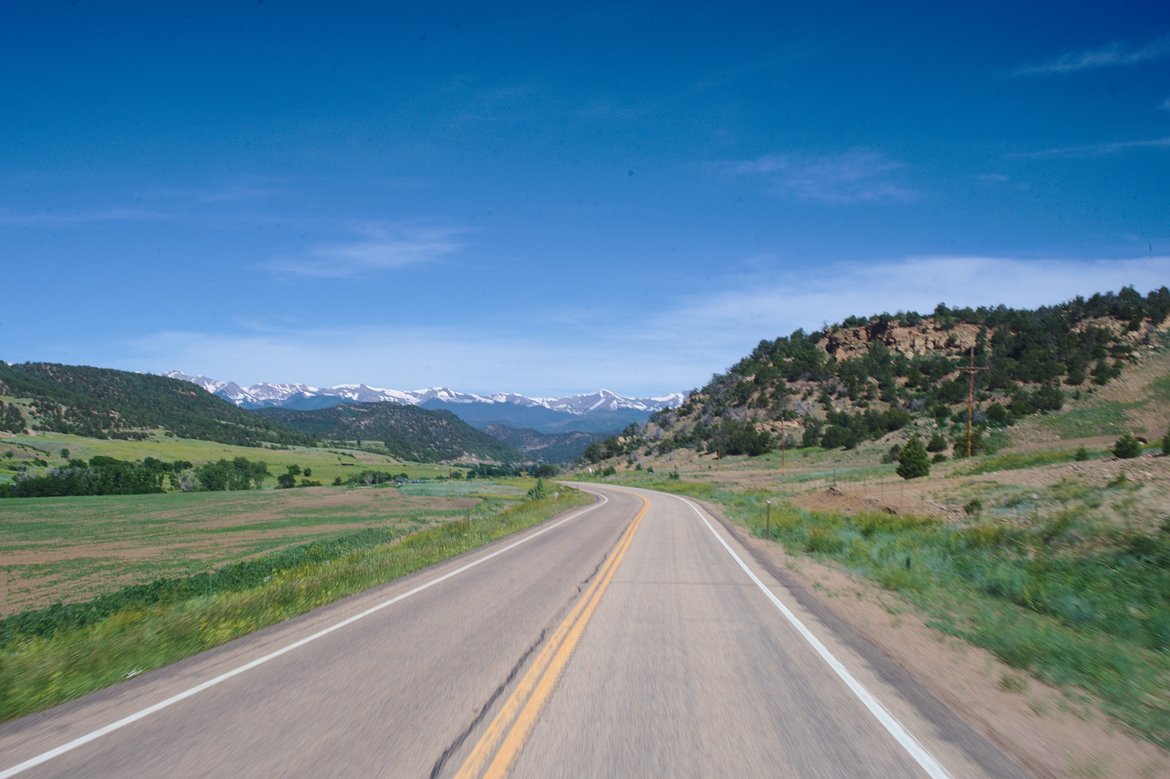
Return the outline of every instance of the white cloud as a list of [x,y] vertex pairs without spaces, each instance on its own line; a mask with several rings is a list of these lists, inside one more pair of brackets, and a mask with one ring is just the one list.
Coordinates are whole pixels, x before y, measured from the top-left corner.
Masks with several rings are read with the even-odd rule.
[[1159,59],[1170,55],[1170,36],[1163,36],[1137,48],[1118,43],[1113,43],[1102,48],[1065,53],[1052,60],[1040,64],[1024,66],[1014,71],[1014,75],[1022,76],[1064,75],[1082,71],[1102,68],[1134,65]]
[[149,209],[117,206],[113,207],[48,210],[37,212],[17,212],[0,208],[0,224],[15,226],[40,227],[75,227],[112,222],[142,222],[165,221],[174,219],[173,215]]
[[1170,148],[1170,137],[1127,141],[1107,142],[1054,148],[1033,152],[1023,152],[1005,155],[1012,158],[1035,159],[1057,159],[1090,158],[1106,156],[1130,151],[1146,149],[1159,149]]
[[442,385],[475,392],[516,391],[534,395],[565,395],[605,387],[630,395],[657,395],[699,386],[746,355],[761,340],[787,335],[799,327],[809,332],[849,316],[913,310],[928,314],[940,301],[952,306],[997,306],[1031,308],[1131,285],[1145,294],[1170,280],[1170,256],[1094,260],[961,256],[925,256],[870,263],[842,263],[805,273],[792,267],[782,275],[745,277],[740,284],[695,297],[668,300],[646,313],[627,311],[618,319],[601,310],[583,320],[534,316],[523,332],[494,332],[478,322],[456,327],[267,328],[232,332],[161,332],[133,341],[122,357],[100,361],[101,365],[159,372],[174,368],[246,384],[261,381],[305,382],[324,386],[352,381],[404,389]]
[[660,323],[665,327],[684,324],[689,332],[704,332],[723,341],[752,345],[762,338],[774,338],[799,328],[814,330],[849,316],[913,310],[928,314],[940,301],[952,306],[999,306],[1031,308],[1131,285],[1143,292],[1165,285],[1170,277],[1170,256],[1095,260],[1053,259],[1044,260],[971,256],[927,256],[877,263],[843,263],[830,268],[819,267],[816,273],[789,273],[784,280],[774,279],[694,299],[663,316]]
[[459,249],[460,245],[456,238],[462,231],[447,227],[426,227],[404,224],[388,225],[368,225],[361,230],[361,237],[355,240],[312,246],[304,255],[297,257],[278,257],[265,266],[278,271],[309,277],[351,277],[376,272],[398,269],[412,265],[436,262]]
[[627,340],[615,341],[596,331],[580,339],[536,332],[523,335],[489,333],[478,327],[439,328],[367,326],[342,330],[314,329],[244,333],[179,331],[158,332],[128,343],[130,357],[102,363],[133,370],[159,372],[173,368],[245,384],[267,381],[302,382],[327,386],[351,381],[406,390],[442,385],[473,392],[515,391],[533,395],[565,395],[599,389],[603,386],[624,394],[660,394],[700,382],[705,373],[694,374],[694,361],[669,353],[650,354]]
[[723,164],[722,168],[732,175],[762,178],[774,194],[798,200],[842,204],[917,200],[921,193],[896,182],[897,174],[907,167],[904,163],[891,160],[878,153],[864,150],[852,150],[841,154],[828,156],[797,154],[769,154],[756,159]]

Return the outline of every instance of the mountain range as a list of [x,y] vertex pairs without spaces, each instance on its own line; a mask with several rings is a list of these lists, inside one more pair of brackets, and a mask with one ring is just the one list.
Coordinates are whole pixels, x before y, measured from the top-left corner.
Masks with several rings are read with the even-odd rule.
[[363,384],[341,384],[330,387],[317,387],[305,384],[260,383],[246,388],[234,382],[190,375],[177,370],[165,372],[167,377],[191,382],[240,407],[248,409],[273,408],[304,410],[328,408],[342,404],[386,402],[451,412],[473,426],[482,429],[496,424],[546,433],[579,432],[604,433],[615,432],[632,423],[643,423],[656,411],[676,407],[686,399],[682,392],[651,398],[631,398],[603,389],[593,393],[554,398],[531,397],[516,393],[473,394],[442,387],[409,391],[376,387]]

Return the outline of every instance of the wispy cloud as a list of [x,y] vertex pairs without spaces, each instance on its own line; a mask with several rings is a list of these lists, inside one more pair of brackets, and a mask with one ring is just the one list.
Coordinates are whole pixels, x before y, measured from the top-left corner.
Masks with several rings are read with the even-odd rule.
[[265,265],[271,269],[306,277],[351,277],[439,261],[460,248],[457,238],[462,231],[448,227],[428,227],[406,224],[368,225],[361,229],[359,239],[313,246],[302,256],[277,258]]
[[649,354],[596,333],[578,340],[546,335],[532,329],[522,334],[497,333],[482,327],[434,327],[370,326],[341,329],[310,328],[260,332],[161,331],[127,343],[129,357],[106,359],[103,364],[134,370],[159,372],[173,368],[246,384],[267,381],[304,382],[321,386],[352,382],[402,389],[445,386],[473,392],[517,391],[531,395],[560,396],[606,387],[623,394],[654,395],[692,384],[705,373],[694,374],[694,361],[669,353]]
[[1141,46],[1135,47],[1116,42],[1100,48],[1066,53],[1046,62],[1020,67],[1012,73],[1017,76],[1032,76],[1065,75],[1093,69],[1135,65],[1160,59],[1170,55],[1170,34],[1156,39]]
[[1160,110],[1170,111],[1170,98],[1168,98],[1163,101],[1159,107]]
[[967,256],[924,256],[869,263],[841,263],[815,273],[754,274],[722,290],[669,300],[651,312],[632,311],[617,320],[599,313],[577,321],[555,321],[535,315],[522,329],[503,332],[476,322],[440,327],[374,325],[341,329],[240,325],[228,332],[160,332],[136,339],[122,355],[99,363],[132,369],[158,371],[174,368],[240,382],[293,381],[324,385],[358,381],[403,389],[440,385],[481,392],[509,390],[535,395],[560,395],[606,387],[628,394],[654,395],[698,386],[743,357],[761,340],[786,335],[799,328],[811,331],[851,315],[914,310],[927,313],[941,301],[953,306],[1005,305],[1030,308],[1133,284],[1142,293],[1165,284],[1170,275],[1170,256],[1089,260]]
[[23,212],[0,209],[0,224],[16,226],[39,227],[75,227],[112,222],[139,222],[162,221],[174,219],[173,215],[160,211],[135,207],[116,207],[50,210]]
[[820,156],[801,154],[770,154],[755,159],[722,164],[723,169],[732,175],[758,178],[766,182],[770,191],[777,195],[797,200],[837,204],[888,202],[906,202],[921,198],[919,192],[896,181],[897,175],[907,167],[905,163],[889,159],[874,151],[852,150],[838,155]]
[[1160,138],[1111,142],[1060,147],[1030,152],[1022,152],[1004,155],[1011,158],[1028,159],[1065,159],[1102,157],[1132,151],[1147,149],[1170,149],[1170,136]]
[[1170,256],[1090,260],[938,255],[865,263],[842,263],[807,274],[790,273],[771,280],[754,279],[738,287],[688,300],[657,317],[657,327],[664,332],[684,326],[686,332],[698,332],[725,345],[728,365],[761,339],[786,335],[797,328],[812,330],[849,316],[915,310],[926,314],[941,302],[956,306],[1005,305],[1012,307],[1034,307],[1130,285],[1144,292],[1162,286],[1170,276]]
[[195,187],[168,187],[155,189],[150,194],[157,197],[182,199],[206,203],[257,201],[265,200],[289,193],[288,180],[263,177],[249,177],[215,186]]

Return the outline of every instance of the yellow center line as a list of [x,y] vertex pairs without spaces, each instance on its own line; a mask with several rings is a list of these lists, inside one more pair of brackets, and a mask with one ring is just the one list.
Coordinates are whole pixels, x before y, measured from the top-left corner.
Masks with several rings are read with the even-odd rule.
[[646,498],[642,498],[643,505],[619,540],[613,553],[596,578],[554,633],[483,734],[456,775],[457,779],[503,776],[524,745],[538,716],[554,687],[631,543],[635,533],[650,504]]

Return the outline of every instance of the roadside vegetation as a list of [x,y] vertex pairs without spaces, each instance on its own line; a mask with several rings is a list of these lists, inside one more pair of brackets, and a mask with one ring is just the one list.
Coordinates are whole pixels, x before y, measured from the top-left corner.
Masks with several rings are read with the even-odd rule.
[[532,525],[590,500],[577,491],[546,489],[541,482],[530,482],[530,490],[519,497],[489,497],[468,506],[458,518],[408,533],[401,527],[375,527],[283,550],[191,576],[133,585],[79,603],[56,605],[14,615],[0,622],[0,721],[60,703],[180,659],[366,589],[393,580]]

